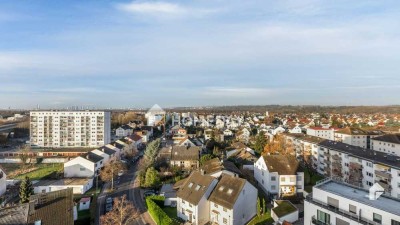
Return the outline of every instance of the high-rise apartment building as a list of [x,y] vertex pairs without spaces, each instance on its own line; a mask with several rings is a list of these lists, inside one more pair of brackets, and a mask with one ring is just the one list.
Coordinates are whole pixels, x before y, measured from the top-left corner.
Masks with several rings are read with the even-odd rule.
[[32,146],[61,148],[70,147],[96,147],[108,144],[111,140],[111,113],[103,111],[32,111],[30,114],[30,142]]

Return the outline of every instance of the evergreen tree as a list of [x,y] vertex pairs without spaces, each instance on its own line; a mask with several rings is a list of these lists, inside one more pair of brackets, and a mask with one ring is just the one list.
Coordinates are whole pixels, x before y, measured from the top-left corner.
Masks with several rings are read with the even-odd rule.
[[159,173],[158,172],[154,167],[151,167],[147,169],[145,177],[145,186],[148,187],[153,187],[159,185],[160,181]]
[[265,134],[262,130],[256,137],[256,138],[253,148],[254,146],[254,149],[257,153],[261,153],[263,151],[265,146],[267,145],[267,141],[265,137]]
[[20,201],[21,203],[25,203],[29,202],[29,200],[30,196],[34,194],[34,190],[33,185],[28,176],[26,176],[24,180],[22,182],[20,186],[19,197],[20,197]]
[[260,199],[258,196],[257,201],[257,216],[260,216],[261,208],[260,203]]

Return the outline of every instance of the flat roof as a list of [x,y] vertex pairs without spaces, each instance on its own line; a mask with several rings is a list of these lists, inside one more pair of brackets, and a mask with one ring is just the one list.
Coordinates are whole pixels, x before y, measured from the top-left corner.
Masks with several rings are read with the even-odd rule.
[[396,215],[400,216],[400,199],[396,199],[382,195],[376,200],[370,200],[368,196],[369,192],[360,188],[357,188],[346,184],[331,180],[320,184],[313,187],[348,199],[358,202],[362,204],[388,212]]

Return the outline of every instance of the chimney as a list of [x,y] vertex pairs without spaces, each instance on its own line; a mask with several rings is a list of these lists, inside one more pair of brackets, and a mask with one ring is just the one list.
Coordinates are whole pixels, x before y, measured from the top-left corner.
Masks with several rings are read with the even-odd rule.
[[205,173],[203,169],[200,169],[201,175],[205,175]]
[[86,157],[86,159],[89,159],[89,154],[87,154]]
[[29,203],[29,207],[28,212],[30,216],[34,214],[35,212],[35,202],[34,201],[30,201]]
[[105,151],[103,147],[102,150],[103,153]]

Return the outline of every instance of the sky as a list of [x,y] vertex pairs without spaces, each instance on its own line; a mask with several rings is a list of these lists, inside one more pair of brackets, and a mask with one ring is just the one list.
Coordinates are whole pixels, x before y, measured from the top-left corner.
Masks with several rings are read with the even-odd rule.
[[149,107],[156,103],[165,107],[186,106],[291,104],[296,105],[385,105],[400,104],[400,1],[353,1],[283,0],[277,1],[259,0],[133,1],[77,1],[5,0],[0,2],[0,108],[32,108],[38,105],[42,108],[62,108],[70,106],[105,108]]

